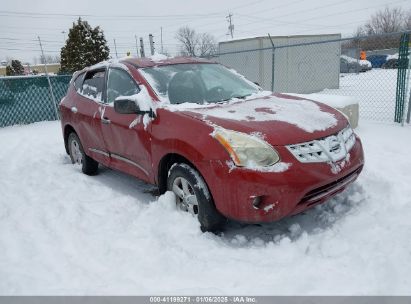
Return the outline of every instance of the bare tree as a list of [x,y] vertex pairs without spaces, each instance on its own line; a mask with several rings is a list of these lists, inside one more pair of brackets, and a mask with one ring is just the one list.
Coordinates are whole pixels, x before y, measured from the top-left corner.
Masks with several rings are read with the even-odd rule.
[[405,30],[411,30],[411,9],[410,9],[407,14],[406,16],[405,25]]
[[11,64],[11,63],[13,59],[13,57],[7,56],[6,55],[5,62],[6,60],[7,64]]
[[181,53],[184,55],[192,56],[196,56],[196,49],[198,45],[198,39],[197,34],[194,29],[190,29],[190,28],[186,26],[181,28],[177,31],[176,38],[181,44]]
[[204,57],[213,55],[217,49],[217,45],[216,40],[211,34],[207,33],[198,33],[194,30],[186,26],[181,28],[177,31],[176,38],[180,43],[181,51],[181,55],[196,57]]
[[217,43],[215,37],[207,33],[202,33],[204,34],[199,35],[199,48],[198,46],[199,52],[199,56],[202,57],[210,56],[216,53],[217,51]]
[[[400,42],[401,35],[400,32],[404,31],[411,29],[410,22],[411,24],[411,9],[407,14],[402,8],[388,8],[388,7],[377,12],[369,18],[369,20],[362,26],[358,27],[355,35],[356,37],[365,36],[362,38],[358,38],[348,41],[343,44],[343,48],[360,48],[363,50],[372,50],[393,48],[397,48]],[[395,33],[399,32],[398,34],[386,36],[377,36],[380,34]]]
[[33,57],[33,64],[35,65],[40,64],[44,64],[44,63],[48,64],[53,63],[60,63],[60,56],[58,55],[47,55],[43,56],[41,55],[37,57]]
[[358,34],[367,35],[379,34],[388,33],[398,32],[406,29],[407,15],[402,8],[391,8],[386,7],[385,9],[379,11],[370,17],[370,18],[363,26],[358,29]]
[[51,55],[43,55],[45,56],[40,56],[39,60],[41,64],[47,63],[45,64],[55,63],[59,63],[60,61],[60,56],[58,55],[53,56]]

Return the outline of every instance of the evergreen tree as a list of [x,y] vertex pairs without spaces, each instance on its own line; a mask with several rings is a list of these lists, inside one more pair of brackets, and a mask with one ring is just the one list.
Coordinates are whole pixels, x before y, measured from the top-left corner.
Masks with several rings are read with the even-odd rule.
[[76,23],[73,23],[73,27],[69,30],[68,38],[65,45],[61,50],[61,72],[72,73],[76,71],[108,59],[109,57],[109,48],[103,32],[98,25],[93,29],[87,22],[79,18]]
[[11,76],[24,75],[24,68],[20,61],[18,60],[12,60],[10,66],[9,64],[6,68],[6,74],[7,76]]

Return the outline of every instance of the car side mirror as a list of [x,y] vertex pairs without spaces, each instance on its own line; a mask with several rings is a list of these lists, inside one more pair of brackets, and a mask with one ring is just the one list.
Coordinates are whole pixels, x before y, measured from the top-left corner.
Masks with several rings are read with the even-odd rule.
[[114,111],[120,114],[137,114],[140,110],[135,101],[127,99],[116,99],[114,102]]
[[134,100],[120,98],[122,99],[118,99],[114,100],[114,111],[120,114],[135,114],[140,115],[149,114],[150,117],[155,117],[154,113],[151,109],[148,111],[142,111]]

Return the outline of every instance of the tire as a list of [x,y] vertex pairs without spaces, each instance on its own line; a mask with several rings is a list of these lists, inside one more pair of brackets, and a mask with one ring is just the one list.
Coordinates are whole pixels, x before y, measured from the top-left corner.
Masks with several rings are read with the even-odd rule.
[[220,214],[215,207],[213,200],[206,184],[200,174],[192,167],[184,163],[179,163],[172,166],[168,172],[167,189],[175,193],[177,206],[181,209],[191,213],[197,217],[201,225],[201,229],[204,233],[207,231],[217,233],[222,229],[226,221],[225,217]]
[[68,146],[70,158],[72,163],[81,166],[83,173],[87,175],[96,175],[98,168],[98,162],[97,162],[85,154],[81,143],[79,138],[76,133],[69,133],[68,142]]

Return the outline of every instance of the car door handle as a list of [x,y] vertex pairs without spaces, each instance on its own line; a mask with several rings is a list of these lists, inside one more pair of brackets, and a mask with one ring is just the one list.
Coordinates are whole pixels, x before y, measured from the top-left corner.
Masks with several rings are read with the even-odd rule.
[[105,117],[102,117],[101,120],[102,123],[105,124],[109,124],[112,122],[110,120]]
[[79,110],[75,107],[72,107],[71,110],[73,113],[77,113],[78,111]]

